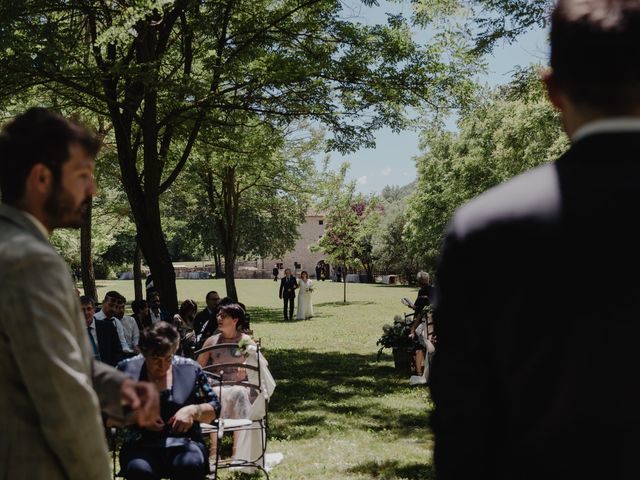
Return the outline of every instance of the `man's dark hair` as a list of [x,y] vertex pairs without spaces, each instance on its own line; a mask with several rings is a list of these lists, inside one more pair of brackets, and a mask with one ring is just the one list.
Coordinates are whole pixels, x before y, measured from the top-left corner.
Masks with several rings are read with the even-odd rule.
[[219,308],[223,306],[228,305],[235,304],[236,302],[235,300],[230,297],[226,296],[228,297],[224,297],[219,301],[218,306]]
[[31,108],[8,123],[0,135],[0,189],[3,203],[16,205],[24,196],[27,177],[36,164],[44,164],[52,173],[54,185],[60,185],[62,165],[70,158],[70,146],[75,143],[83,147],[90,156],[96,157],[99,147],[99,142],[88,130],[45,108]]
[[83,295],[79,297],[81,305],[94,305],[95,307],[95,301],[91,296],[85,295]]
[[551,66],[553,70],[553,79],[577,105],[589,107],[608,114],[621,115],[632,113],[640,107],[640,0],[559,0],[551,16]]
[[114,299],[118,302],[122,301],[124,298],[119,292],[115,291],[109,291],[105,294],[104,298],[110,297],[110,298]]
[[136,314],[140,313],[141,311],[147,304],[145,300],[133,300],[131,304],[131,308],[133,313]]
[[195,301],[191,299],[185,299],[187,300],[183,301],[179,309],[179,315],[184,318],[183,314],[184,315],[189,311],[193,311],[194,315],[197,311],[197,305]]
[[176,349],[180,342],[180,337],[176,328],[172,325],[164,321],[160,321],[143,329],[139,338],[139,346],[141,353],[145,356],[163,356],[168,354],[172,349]]
[[229,303],[231,304],[226,304],[219,307],[219,313],[224,313],[230,316],[230,317],[238,320],[237,324],[237,328],[240,329],[243,327],[245,320],[245,311],[241,306],[236,303]]
[[210,291],[206,294],[205,299],[208,299],[210,295],[214,294],[219,295],[217,291]]

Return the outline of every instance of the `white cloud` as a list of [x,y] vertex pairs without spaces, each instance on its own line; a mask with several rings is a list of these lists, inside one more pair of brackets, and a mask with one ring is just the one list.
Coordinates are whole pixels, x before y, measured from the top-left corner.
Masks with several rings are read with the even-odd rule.
[[380,171],[381,175],[387,177],[385,176],[390,176],[392,172],[392,170],[390,167],[386,167]]
[[356,183],[360,185],[364,185],[367,184],[367,180],[368,180],[366,175],[365,175],[357,178]]

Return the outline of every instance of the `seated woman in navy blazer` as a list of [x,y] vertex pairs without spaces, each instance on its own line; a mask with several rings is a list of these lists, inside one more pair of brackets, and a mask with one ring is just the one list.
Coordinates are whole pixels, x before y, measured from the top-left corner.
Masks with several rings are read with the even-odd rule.
[[169,478],[173,480],[190,479],[204,479],[209,471],[208,458],[200,428],[200,422],[210,423],[219,415],[220,404],[203,371],[195,361],[175,355],[180,339],[178,331],[169,323],[160,321],[144,329],[139,340],[140,355],[119,363],[117,368],[126,373],[133,379],[148,381],[155,384],[160,393],[161,414],[153,428],[127,427],[120,455],[121,474],[128,480]]

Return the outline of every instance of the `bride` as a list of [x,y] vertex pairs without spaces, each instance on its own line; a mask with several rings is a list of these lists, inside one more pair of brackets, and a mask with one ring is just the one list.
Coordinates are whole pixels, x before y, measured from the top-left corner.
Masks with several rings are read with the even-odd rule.
[[299,283],[299,291],[296,319],[301,320],[308,319],[313,317],[313,307],[311,298],[311,294],[313,291],[312,281],[310,280],[306,271],[301,271],[301,279]]

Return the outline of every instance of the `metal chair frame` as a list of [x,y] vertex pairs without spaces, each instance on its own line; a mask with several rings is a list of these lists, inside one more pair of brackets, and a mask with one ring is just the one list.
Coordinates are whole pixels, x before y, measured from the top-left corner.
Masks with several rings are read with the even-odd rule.
[[[258,343],[256,355],[257,360],[255,365],[239,362],[227,362],[208,365],[202,368],[205,373],[217,387],[219,400],[222,405],[223,398],[223,386],[242,386],[256,393],[256,401],[260,400],[258,395],[263,394],[265,405],[264,415],[260,420],[242,419],[250,424],[233,425],[232,419],[225,419],[220,416],[212,425],[202,424],[202,433],[216,433],[218,444],[216,449],[215,468],[214,472],[207,477],[210,479],[217,480],[218,470],[226,468],[254,468],[262,472],[268,480],[269,474],[262,464],[265,458],[267,446],[268,416],[268,407],[269,399],[266,389],[263,384],[263,380],[260,369],[260,347]],[[261,430],[261,454],[254,459],[246,460],[237,460],[231,459],[221,461],[220,456],[220,443],[225,432],[257,430]],[[240,368],[257,372],[257,383],[253,383],[246,380],[239,381],[233,380],[225,380],[225,369]],[[237,344],[229,343],[223,343],[204,348],[195,352],[196,358],[203,353],[218,350],[238,348]]]

